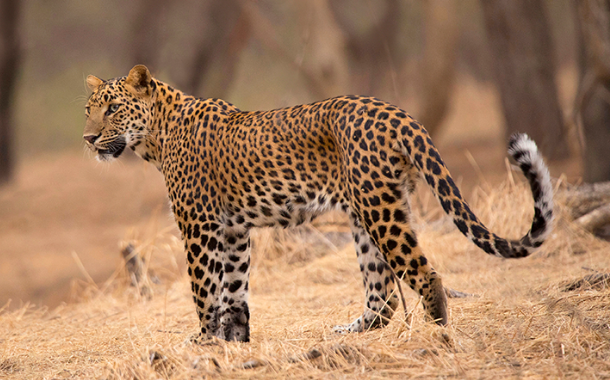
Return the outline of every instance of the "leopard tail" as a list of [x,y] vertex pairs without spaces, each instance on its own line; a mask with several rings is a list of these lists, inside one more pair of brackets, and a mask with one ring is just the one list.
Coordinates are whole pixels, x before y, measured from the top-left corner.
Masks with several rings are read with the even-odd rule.
[[471,210],[468,204],[462,197],[449,172],[442,161],[438,152],[422,126],[416,123],[411,123],[412,133],[411,137],[399,140],[398,144],[403,153],[407,155],[423,175],[432,190],[446,213],[453,218],[454,223],[460,231],[476,245],[489,254],[507,258],[516,258],[528,256],[541,246],[552,230],[553,222],[553,190],[548,169],[541,156],[535,143],[525,134],[515,134],[511,136],[508,146],[508,152],[514,159],[529,182],[534,200],[534,215],[531,227],[527,234],[518,240],[508,240],[500,237],[487,229]]

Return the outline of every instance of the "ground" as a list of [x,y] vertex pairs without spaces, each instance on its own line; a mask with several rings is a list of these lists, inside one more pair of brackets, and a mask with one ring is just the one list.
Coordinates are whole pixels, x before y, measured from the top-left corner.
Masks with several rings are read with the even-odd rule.
[[96,162],[90,154],[74,153],[52,154],[23,162],[19,167],[14,183],[0,189],[0,263],[0,304],[4,305],[11,298],[13,308],[24,302],[54,306],[69,300],[71,281],[75,278],[85,278],[77,263],[79,259],[88,273],[98,282],[106,280],[118,265],[118,243],[130,234],[130,230],[138,232],[145,229],[152,222],[157,223],[160,229],[172,225],[173,221],[169,212],[162,178],[154,168],[134,159],[111,166]]
[[[153,240],[141,240],[137,243],[156,281],[143,280],[141,291],[131,285],[123,272],[118,272],[103,285],[80,283],[74,302],[51,310],[24,307],[0,313],[0,378],[164,378],[179,379],[206,376],[210,378],[402,378],[406,376],[476,378],[610,378],[610,335],[607,313],[610,303],[610,290],[605,287],[565,291],[565,283],[610,266],[608,244],[576,231],[563,217],[558,221],[557,230],[539,253],[525,259],[507,260],[485,255],[456,231],[449,219],[436,217],[432,200],[420,203],[417,221],[422,247],[443,276],[445,286],[471,294],[467,298],[449,299],[450,323],[446,328],[424,323],[422,309],[413,293],[404,286],[407,309],[413,312],[412,323],[407,324],[401,307],[387,328],[360,334],[336,335],[331,332],[333,325],[347,322],[361,313],[363,292],[354,250],[351,244],[331,244],[347,229],[341,217],[335,216],[289,234],[261,229],[254,235],[251,292],[251,344],[219,342],[206,346],[192,346],[187,339],[198,329],[187,278],[175,260],[181,253],[180,243],[169,232],[159,232]],[[501,235],[518,236],[523,233],[532,214],[526,184],[507,182],[475,197],[472,208]]]

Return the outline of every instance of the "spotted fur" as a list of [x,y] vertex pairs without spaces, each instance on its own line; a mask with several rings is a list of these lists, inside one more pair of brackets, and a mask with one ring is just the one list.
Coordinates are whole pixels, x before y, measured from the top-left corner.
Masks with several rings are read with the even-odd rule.
[[83,138],[102,160],[116,158],[128,147],[156,166],[164,176],[172,209],[184,241],[193,296],[200,323],[200,339],[215,337],[228,340],[249,341],[249,314],[248,303],[250,256],[249,231],[254,227],[275,226],[290,227],[302,224],[329,210],[342,210],[348,214],[366,292],[364,313],[351,324],[340,327],[338,331],[361,331],[386,325],[398,304],[394,291],[395,281],[392,271],[420,295],[428,318],[442,325],[447,323],[447,304],[441,279],[423,254],[410,223],[411,214],[409,200],[419,177],[423,176],[446,212],[452,216],[459,230],[487,253],[505,257],[525,257],[544,241],[552,226],[552,192],[548,172],[533,142],[523,134],[511,138],[509,151],[528,178],[533,192],[536,212],[531,229],[520,241],[507,241],[490,232],[477,218],[464,200],[425,129],[403,110],[374,98],[354,96],[338,97],[310,104],[270,111],[242,112],[228,102],[218,99],[200,99],[187,95],[152,77],[146,67],[138,65],[127,76],[104,81],[91,75],[87,80],[92,92],[86,107],[87,120]]

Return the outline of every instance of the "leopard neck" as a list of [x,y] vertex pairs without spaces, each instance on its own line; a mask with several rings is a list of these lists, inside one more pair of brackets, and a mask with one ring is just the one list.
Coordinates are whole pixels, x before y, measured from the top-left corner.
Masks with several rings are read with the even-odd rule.
[[163,151],[169,136],[177,132],[172,129],[173,121],[177,119],[179,110],[179,105],[184,99],[189,97],[182,92],[160,81],[153,79],[154,90],[152,100],[150,105],[152,118],[147,136],[144,142],[135,147],[134,151],[143,159],[153,164],[158,170],[162,171],[163,161]]

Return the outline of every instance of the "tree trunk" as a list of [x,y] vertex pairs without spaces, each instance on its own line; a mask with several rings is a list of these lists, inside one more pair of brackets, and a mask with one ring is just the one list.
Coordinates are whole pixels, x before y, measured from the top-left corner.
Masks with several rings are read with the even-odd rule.
[[[234,78],[239,55],[249,39],[251,26],[250,21],[242,9],[241,2],[236,0],[226,0],[224,1],[211,1],[205,4],[203,18],[205,25],[195,46],[196,53],[190,66],[187,79],[181,88],[188,93],[201,96],[223,98],[226,94],[228,89]],[[214,75],[209,74],[214,70]]]
[[526,132],[536,141],[545,155],[551,160],[567,158],[569,153],[563,130],[563,120],[555,80],[556,71],[554,51],[548,23],[544,9],[543,0],[481,0],[489,44],[493,56],[495,80],[499,90],[506,123],[506,137],[515,132]]
[[576,2],[578,16],[579,38],[583,45],[580,58],[581,70],[581,83],[574,112],[581,119],[584,138],[584,147],[582,151],[584,167],[584,181],[589,182],[606,181],[610,180],[610,78],[610,6],[606,0],[583,0]]
[[296,10],[299,15],[299,28],[302,32],[303,37],[302,44],[304,48],[301,53],[301,57],[296,60],[302,65],[303,70],[307,70],[316,79],[322,90],[319,96],[324,98],[345,94],[349,81],[349,64],[346,54],[346,40],[343,32],[337,23],[328,0],[312,0],[305,2],[296,2]]
[[[352,6],[356,8],[364,5],[361,1],[354,4],[354,0],[331,0],[329,4],[335,19],[345,34],[350,67],[350,77],[354,79],[352,84],[354,92],[358,94],[378,96],[389,75],[402,65],[397,54],[397,49],[392,49],[398,37],[400,18],[400,5],[398,0],[385,0],[381,2],[366,2],[367,7],[373,5],[384,8],[383,13],[374,25],[369,25],[367,29],[362,27],[361,21],[350,18],[350,12],[345,12],[346,8]],[[391,102],[397,94],[388,97]]]
[[441,123],[444,119],[449,108],[449,102],[455,76],[455,68],[459,35],[460,30],[457,12],[457,3],[453,0],[429,0],[424,2],[425,23],[424,28],[425,35],[424,48],[424,55],[421,67],[421,71],[423,79],[421,94],[422,94],[422,104],[417,119],[422,122],[429,134],[433,136],[437,134]]
[[584,104],[581,112],[585,145],[583,152],[583,162],[584,168],[583,178],[585,182],[597,182],[610,180],[610,104],[608,103],[609,91],[610,88],[605,86],[598,86],[592,93],[588,102]]
[[0,0],[0,184],[6,183],[11,179],[14,164],[14,160],[12,147],[13,143],[12,106],[15,86],[19,62],[20,51],[18,29],[20,0]]
[[160,25],[164,14],[166,13],[169,2],[162,0],[139,0],[136,4],[134,17],[132,24],[132,38],[130,47],[132,55],[132,65],[143,64],[147,66],[154,71],[159,68],[156,67],[159,57],[160,37]]
[[[332,83],[327,82],[324,77],[319,75],[319,72],[315,66],[301,64],[300,60],[295,59],[295,54],[285,47],[278,36],[281,34],[276,26],[264,13],[260,8],[260,3],[252,1],[243,2],[243,9],[247,16],[252,29],[253,38],[262,44],[267,50],[271,52],[278,58],[291,65],[302,77],[311,94],[317,98],[323,98],[328,97],[332,90]],[[300,4],[300,6],[307,6],[309,2],[306,4]]]

